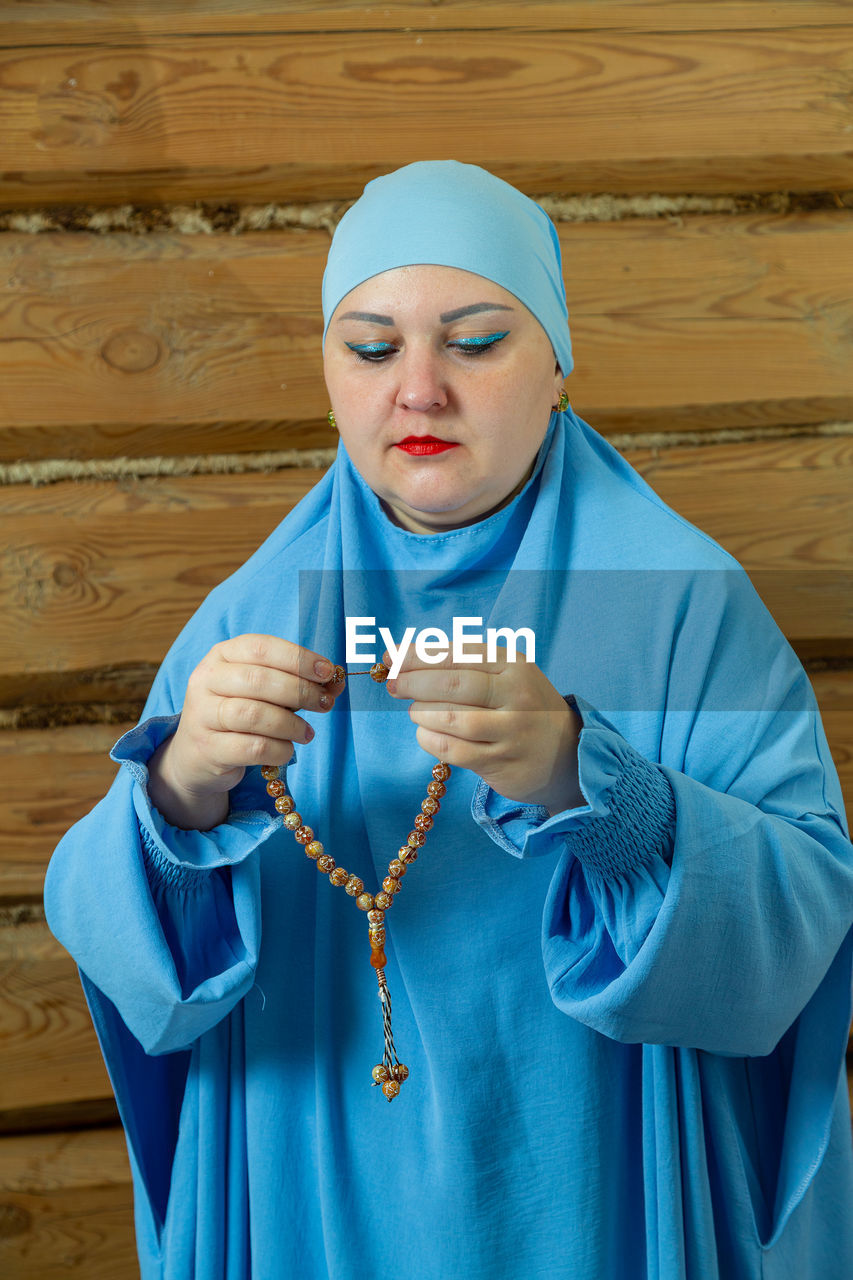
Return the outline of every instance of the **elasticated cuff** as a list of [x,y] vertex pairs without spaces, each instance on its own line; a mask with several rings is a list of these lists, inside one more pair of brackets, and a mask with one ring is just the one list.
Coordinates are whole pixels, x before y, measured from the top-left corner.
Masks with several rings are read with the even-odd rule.
[[640,755],[601,714],[582,698],[569,699],[584,721],[578,746],[579,784],[587,803],[551,816],[544,807],[525,805],[505,799],[481,781],[472,800],[472,816],[501,848],[522,859],[568,850],[581,862],[589,874],[607,879],[621,876],[671,850],[675,820],[675,805],[672,789],[663,771]]
[[197,886],[197,878],[212,869],[239,864],[283,825],[280,817],[256,807],[261,800],[257,770],[248,770],[242,782],[230,792],[231,809],[227,821],[207,831],[186,830],[172,826],[152,804],[148,791],[148,762],[155,751],[174,732],[180,716],[151,717],[122,736],[110,753],[112,758],[130,773],[134,780],[133,797],[146,861],[156,883],[175,884],[179,880],[183,889],[190,891]]

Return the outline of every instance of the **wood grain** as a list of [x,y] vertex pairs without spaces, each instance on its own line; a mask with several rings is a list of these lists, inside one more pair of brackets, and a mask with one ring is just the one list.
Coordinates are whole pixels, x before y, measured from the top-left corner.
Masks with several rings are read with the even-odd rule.
[[554,29],[417,29],[375,32],[290,31],[281,17],[272,33],[213,36],[145,36],[132,21],[108,43],[9,47],[0,53],[0,173],[8,206],[71,202],[351,198],[368,178],[410,161],[454,153],[524,185],[567,191],[809,191],[851,185],[849,76],[853,60],[853,26],[691,32],[566,30],[557,15]]
[[75,964],[43,923],[36,922],[0,928],[0,1033],[4,1042],[3,1070],[0,1076],[0,1129],[3,1111],[71,1101],[86,1101],[110,1096],[110,1086],[99,1052]]
[[122,1130],[115,1128],[0,1138],[0,1273],[12,1280],[64,1280],[71,1271],[90,1280],[139,1280],[133,1232],[131,1178]]
[[[49,234],[0,236],[0,278],[8,283],[0,303],[0,460],[165,455],[325,446],[331,443],[321,359],[320,283],[329,240],[325,232],[290,232],[227,236]],[[641,219],[605,224],[559,225],[576,365],[568,385],[575,409],[602,431],[809,423],[853,415],[853,307],[847,282],[853,268],[853,221],[842,214],[817,211],[784,215],[703,216],[679,223]]]
[[37,44],[90,42],[124,37],[131,26],[143,41],[161,35],[191,34],[202,36],[293,31],[381,31],[407,29],[447,30],[494,28],[530,30],[594,30],[687,31],[773,29],[796,27],[847,25],[851,22],[851,0],[778,0],[771,6],[762,0],[600,0],[527,0],[523,3],[492,3],[481,0],[411,0],[407,3],[388,0],[380,6],[366,6],[362,0],[292,0],[285,8],[279,0],[207,0],[201,12],[195,0],[4,0],[0,17],[10,22],[8,43]]

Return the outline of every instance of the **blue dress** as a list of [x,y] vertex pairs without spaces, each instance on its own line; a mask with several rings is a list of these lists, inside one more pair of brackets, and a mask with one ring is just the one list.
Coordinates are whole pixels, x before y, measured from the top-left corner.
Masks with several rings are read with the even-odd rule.
[[[143,722],[116,745],[120,770],[107,797],[62,840],[49,867],[45,895],[49,925],[77,961],[128,1137],[142,1280],[361,1280],[370,1275],[422,1280],[849,1280],[853,1273],[853,1162],[843,1064],[851,1007],[853,864],[838,784],[810,687],[798,661],[734,560],[666,506],[592,429],[570,412],[554,417],[531,480],[509,506],[475,525],[426,538],[393,526],[341,448],[336,465],[238,572],[213,591],[173,646],[155,682]],[[398,637],[406,624],[443,626],[459,614],[536,632],[536,663],[581,712],[580,781],[586,804],[557,815],[502,799],[466,770],[455,769],[434,828],[388,917],[387,965],[397,1046],[412,1074],[391,1106],[369,1078],[382,1053],[381,1019],[363,914],[316,870],[274,814],[256,768],[233,793],[228,822],[206,833],[172,828],[148,801],[146,760],[175,725],[190,672],[215,642],[246,631],[281,635],[343,661],[345,616],[373,617]],[[288,789],[329,852],[373,892],[418,812],[432,762],[417,745],[406,708],[369,680],[354,681],[288,766]]]

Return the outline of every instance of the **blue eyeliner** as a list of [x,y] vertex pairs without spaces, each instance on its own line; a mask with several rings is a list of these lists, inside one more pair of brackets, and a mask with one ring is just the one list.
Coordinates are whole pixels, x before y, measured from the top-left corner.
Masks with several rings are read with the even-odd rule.
[[472,349],[481,350],[492,346],[507,336],[510,331],[504,331],[487,335],[468,338],[463,338],[455,340],[450,345],[463,349]]

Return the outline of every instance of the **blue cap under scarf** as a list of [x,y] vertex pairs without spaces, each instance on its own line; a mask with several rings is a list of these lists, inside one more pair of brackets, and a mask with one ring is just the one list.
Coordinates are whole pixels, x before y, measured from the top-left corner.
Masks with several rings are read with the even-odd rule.
[[341,300],[360,283],[387,270],[415,264],[443,265],[462,269],[491,280],[518,298],[539,322],[549,338],[562,374],[567,377],[573,366],[559,242],[554,225],[541,207],[510,185],[480,167],[453,161],[419,161],[368,183],[356,204],[344,215],[335,232],[323,280],[324,341],[330,319]]

